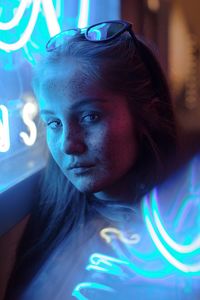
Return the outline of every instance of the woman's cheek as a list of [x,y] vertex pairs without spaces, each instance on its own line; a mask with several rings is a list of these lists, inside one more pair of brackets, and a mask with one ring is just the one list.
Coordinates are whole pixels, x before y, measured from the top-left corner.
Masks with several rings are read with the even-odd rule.
[[47,145],[50,152],[55,161],[59,160],[58,159],[58,153],[59,145],[58,141],[57,141],[53,139],[48,136],[47,139]]
[[92,128],[85,133],[85,143],[86,143],[89,150],[96,148],[98,146],[100,147],[105,143],[106,137],[107,134],[105,129],[104,126],[102,126],[98,125],[100,126],[95,126],[95,128]]

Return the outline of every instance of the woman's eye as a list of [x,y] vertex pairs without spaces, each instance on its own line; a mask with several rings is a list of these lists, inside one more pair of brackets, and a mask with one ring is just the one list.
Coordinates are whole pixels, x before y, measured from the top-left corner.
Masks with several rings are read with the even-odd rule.
[[100,114],[96,112],[91,112],[93,113],[89,113],[85,115],[81,118],[81,122],[84,123],[90,123],[98,121],[100,118]]
[[56,129],[61,127],[62,123],[61,125],[61,121],[57,120],[55,120],[47,122],[47,126],[52,129]]

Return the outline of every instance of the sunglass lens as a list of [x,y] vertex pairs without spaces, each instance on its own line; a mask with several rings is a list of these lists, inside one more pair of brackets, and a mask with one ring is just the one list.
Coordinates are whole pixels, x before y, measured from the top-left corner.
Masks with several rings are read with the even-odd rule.
[[93,26],[88,29],[86,35],[87,35],[87,39],[93,41],[100,41],[107,40],[111,38],[124,29],[124,24],[119,22],[120,23],[109,22],[106,22],[96,25]]
[[50,39],[48,43],[47,44],[46,49],[47,47],[47,51],[52,51],[57,48],[64,44],[65,44],[66,41],[71,37],[76,35],[79,31],[79,30],[74,29],[70,29],[60,33],[54,37]]

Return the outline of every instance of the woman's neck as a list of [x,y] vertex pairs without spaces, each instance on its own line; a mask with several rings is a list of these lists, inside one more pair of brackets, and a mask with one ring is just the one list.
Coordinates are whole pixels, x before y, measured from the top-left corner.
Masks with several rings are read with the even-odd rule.
[[113,185],[110,186],[103,190],[96,193],[94,193],[95,198],[99,200],[100,201],[111,202],[111,201],[119,203],[129,204],[133,204],[138,193],[138,188],[139,190],[141,186],[142,188],[142,184],[138,184],[135,179],[134,177],[129,174],[128,174],[122,179],[121,179]]

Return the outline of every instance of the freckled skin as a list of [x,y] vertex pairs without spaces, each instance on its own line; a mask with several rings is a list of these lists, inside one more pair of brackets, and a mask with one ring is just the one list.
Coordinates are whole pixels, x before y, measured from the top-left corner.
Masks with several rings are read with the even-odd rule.
[[[67,68],[65,63],[50,66],[40,84],[38,91],[39,106],[41,110],[47,109],[53,111],[53,115],[42,114],[41,116],[45,123],[52,122],[50,126],[47,126],[47,143],[50,151],[54,159],[64,174],[79,191],[99,194],[109,189],[118,189],[122,183],[127,173],[133,166],[137,156],[137,142],[135,136],[134,120],[132,120],[125,97],[104,90],[97,84],[95,85],[85,81],[78,66],[74,63],[67,62]],[[92,167],[89,171],[82,174],[78,174],[72,170],[67,169],[71,163],[90,163]],[[58,127],[52,129],[51,126],[56,124],[55,121],[59,123]],[[81,105],[83,99],[88,99],[87,104]],[[101,116],[95,116],[96,111]]]

